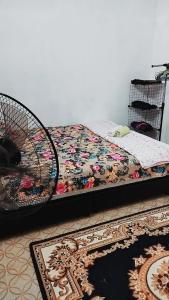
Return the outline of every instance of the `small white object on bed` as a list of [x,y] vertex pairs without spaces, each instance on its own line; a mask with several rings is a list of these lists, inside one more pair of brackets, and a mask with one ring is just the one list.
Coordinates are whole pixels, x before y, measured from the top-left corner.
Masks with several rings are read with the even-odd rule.
[[110,142],[117,145],[136,157],[143,169],[149,168],[158,165],[169,163],[169,145],[133,131],[130,131],[130,133],[122,137],[113,137],[113,133],[121,126],[111,121],[98,121],[96,122],[88,122],[83,125],[87,127],[92,131]]

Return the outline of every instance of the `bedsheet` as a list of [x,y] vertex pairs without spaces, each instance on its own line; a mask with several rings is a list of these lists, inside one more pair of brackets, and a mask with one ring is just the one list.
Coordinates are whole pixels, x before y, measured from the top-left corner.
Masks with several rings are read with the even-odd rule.
[[[125,183],[129,181],[142,178],[145,179],[155,177],[164,176],[169,173],[169,164],[154,167],[147,169],[143,169],[135,157],[116,145],[109,142],[94,133],[86,127],[82,125],[75,125],[71,126],[54,128],[49,128],[49,131],[55,144],[58,153],[60,170],[59,179],[55,194],[59,195],[74,191],[86,189],[91,189],[91,188],[112,183],[124,182]],[[39,143],[42,149],[42,154],[45,158],[50,159],[50,154],[48,155],[45,151],[45,145],[39,141]]]
[[[169,164],[157,166],[147,169],[143,169],[135,157],[121,148],[100,137],[83,125],[70,125],[72,126],[52,127],[48,128],[57,150],[59,162],[59,178],[57,186],[55,188],[55,194],[53,199],[57,201],[57,196],[69,195],[71,193],[91,190],[92,188],[103,187],[103,188],[110,184],[126,183],[141,179],[147,179],[164,176],[169,174]],[[45,198],[48,193],[48,186],[39,186],[37,180],[34,184],[29,176],[26,176],[21,180],[18,192],[18,201],[20,202],[21,206],[29,204],[31,198],[32,204],[36,203],[37,194],[41,193]],[[39,148],[39,152],[44,162],[44,166],[51,158],[51,153],[47,150],[47,146],[37,129],[31,131],[31,137]],[[26,156],[27,152],[29,163],[33,164],[33,158],[31,163],[30,161],[31,153],[28,153],[25,143],[25,148],[22,155]],[[55,174],[51,172],[50,176],[55,176]],[[26,162],[27,157],[24,158]]]

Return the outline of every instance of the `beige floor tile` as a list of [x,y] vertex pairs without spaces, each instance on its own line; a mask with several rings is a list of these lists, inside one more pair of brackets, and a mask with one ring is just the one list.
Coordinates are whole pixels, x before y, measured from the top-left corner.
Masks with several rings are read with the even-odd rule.
[[127,201],[125,205],[102,212],[97,213],[88,217],[81,218],[61,224],[48,227],[22,235],[3,240],[0,244],[0,300],[40,300],[42,299],[29,251],[29,244],[33,241],[49,238],[54,236],[81,229],[89,226],[135,213],[160,206],[169,204],[169,196],[163,196],[151,199],[127,205]]

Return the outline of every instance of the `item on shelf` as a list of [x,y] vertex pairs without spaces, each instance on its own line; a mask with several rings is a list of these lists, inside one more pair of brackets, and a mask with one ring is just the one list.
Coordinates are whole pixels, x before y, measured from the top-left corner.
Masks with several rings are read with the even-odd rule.
[[131,125],[133,129],[137,131],[141,131],[145,132],[152,131],[153,129],[153,128],[149,123],[142,121],[138,122],[134,121],[130,123],[132,124]]
[[131,106],[135,108],[139,108],[144,110],[155,109],[157,108],[157,106],[152,104],[146,103],[148,102],[141,101],[137,100],[139,101],[133,101],[131,104]]
[[165,80],[165,77],[166,79],[169,75],[169,69],[166,70],[157,74],[156,77],[159,81],[160,78],[161,80]]
[[132,84],[139,85],[148,85],[157,84],[161,84],[161,80],[147,80],[135,79],[131,81]]
[[123,126],[119,127],[114,133],[113,136],[116,137],[122,137],[130,133],[130,130],[128,126]]
[[160,71],[156,76],[156,78],[155,76],[156,80],[162,80],[160,81],[164,80],[165,81],[169,79],[169,63],[166,63],[162,65],[152,65],[152,67],[157,67],[162,66],[166,68],[164,71]]

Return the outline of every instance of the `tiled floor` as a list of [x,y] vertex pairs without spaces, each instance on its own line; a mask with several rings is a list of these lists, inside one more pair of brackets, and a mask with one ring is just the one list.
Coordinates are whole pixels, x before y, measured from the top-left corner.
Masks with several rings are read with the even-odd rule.
[[83,218],[77,220],[54,226],[49,227],[42,230],[35,231],[31,233],[19,236],[4,240],[0,242],[0,300],[4,299],[7,300],[38,300],[42,299],[38,284],[32,263],[29,250],[29,246],[30,242],[47,238],[64,233],[72,231],[105,221],[110,220],[124,216],[160,206],[164,205],[169,204],[169,196],[163,196],[161,197],[155,198],[143,201],[138,203],[127,205],[96,214],[92,216]]

